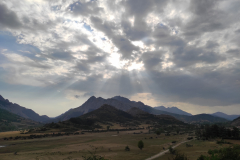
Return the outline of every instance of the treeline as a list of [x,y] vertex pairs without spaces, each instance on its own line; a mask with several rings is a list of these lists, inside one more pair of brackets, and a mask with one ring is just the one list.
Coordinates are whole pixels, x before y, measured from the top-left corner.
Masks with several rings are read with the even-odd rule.
[[24,136],[8,137],[4,137],[3,140],[18,140],[22,139],[20,140],[33,139],[39,138],[52,137],[64,136],[75,135],[84,134],[84,132],[78,133],[80,132],[70,132],[62,133],[61,132],[57,133],[46,134],[38,135],[34,135]]
[[231,128],[223,127],[225,126],[221,126],[214,124],[216,125],[209,125],[201,126],[201,127],[197,129],[195,133],[197,137],[208,140],[208,139],[215,138],[232,139],[240,139],[240,133],[239,129],[235,127]]

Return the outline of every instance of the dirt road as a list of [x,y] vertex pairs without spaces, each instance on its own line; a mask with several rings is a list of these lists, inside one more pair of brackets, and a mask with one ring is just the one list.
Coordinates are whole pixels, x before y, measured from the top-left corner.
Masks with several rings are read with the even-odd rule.
[[[168,149],[166,150],[161,152],[149,158],[145,159],[146,160],[152,160],[161,156],[168,152],[169,150]],[[176,145],[171,148],[175,148],[184,143],[191,141],[192,140],[187,140],[189,141],[184,141],[180,143],[179,143]]]

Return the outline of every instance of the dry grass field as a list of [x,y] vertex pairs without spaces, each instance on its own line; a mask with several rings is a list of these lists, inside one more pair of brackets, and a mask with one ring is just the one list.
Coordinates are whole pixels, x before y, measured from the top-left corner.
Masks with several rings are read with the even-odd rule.
[[[3,160],[62,160],[83,160],[82,156],[89,154],[89,151],[94,151],[94,148],[97,148],[97,155],[101,155],[110,160],[143,160],[156,154],[163,151],[163,147],[168,148],[172,143],[170,142],[175,141],[180,142],[185,140],[189,135],[184,135],[166,136],[162,133],[159,137],[155,134],[148,134],[148,130],[141,130],[144,133],[138,134],[132,134],[136,132],[140,133],[140,130],[138,131],[123,131],[118,134],[116,132],[94,133],[87,133],[79,135],[64,136],[58,137],[51,137],[35,139],[21,140],[11,140],[5,141],[1,138],[6,137],[21,135],[19,132],[6,132],[0,133],[0,146],[3,145],[7,146],[0,149],[0,159]],[[191,160],[195,160],[202,154],[207,154],[208,149],[216,149],[222,147],[215,142],[192,140],[194,141],[188,142],[194,146],[188,148],[183,144],[176,148],[180,152],[186,154]],[[137,146],[138,140],[143,140],[144,144],[143,150],[140,150]],[[156,159],[162,160],[166,160],[172,156],[168,153],[163,156]],[[130,151],[126,151],[124,150],[127,145],[130,147]],[[17,152],[16,155],[13,153]]]

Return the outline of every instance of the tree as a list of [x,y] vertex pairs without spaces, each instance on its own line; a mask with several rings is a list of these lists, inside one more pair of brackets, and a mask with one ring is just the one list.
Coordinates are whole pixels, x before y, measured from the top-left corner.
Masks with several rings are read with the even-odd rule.
[[172,155],[176,154],[176,150],[174,149],[170,146],[169,149],[170,154],[174,154]]
[[142,148],[144,148],[144,144],[142,140],[141,139],[138,143],[138,149],[139,147],[142,151]]
[[159,129],[154,132],[158,135],[162,134],[161,133]]
[[107,126],[107,130],[111,129],[110,128],[110,126]]

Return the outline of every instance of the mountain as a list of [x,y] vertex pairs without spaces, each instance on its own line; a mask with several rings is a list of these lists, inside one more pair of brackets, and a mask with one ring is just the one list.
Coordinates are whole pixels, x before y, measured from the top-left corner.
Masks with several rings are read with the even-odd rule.
[[80,106],[76,108],[68,110],[68,111],[55,118],[50,120],[49,122],[54,121],[52,122],[64,121],[69,119],[73,117],[77,117],[92,111],[97,109],[103,105],[106,104],[113,106],[118,109],[125,111],[127,111],[133,107],[136,107],[146,112],[157,115],[163,114],[167,115],[171,115],[175,117],[181,117],[181,115],[179,115],[163,111],[155,109],[149,106],[148,106],[141,102],[130,101],[129,99],[123,97],[117,96],[108,99],[104,99],[100,97],[96,98],[95,96],[92,96],[84,103]]
[[149,115],[149,113],[142,110],[136,107],[133,107],[126,112],[134,116],[148,115]]
[[86,119],[93,119],[99,122],[117,122],[122,123],[127,121],[131,121],[133,120],[133,116],[130,114],[124,111],[118,109],[110,105],[104,104],[99,108],[93,111],[88,113],[81,116],[81,118]]
[[165,114],[159,115],[154,115],[144,111],[136,107],[132,107],[131,109],[126,112],[130,114],[133,116],[137,119],[141,121],[146,120],[144,121],[149,121],[154,123],[155,122],[159,122],[157,123],[163,125],[170,124],[179,124],[184,125],[184,123],[183,122],[178,120],[174,117],[169,115],[163,115]]
[[235,127],[240,126],[240,117],[239,117],[235,119],[231,122],[232,127],[233,126],[237,126]]
[[[112,97],[114,98],[104,99],[100,97],[96,98],[95,96],[92,96],[84,103],[80,106],[76,108],[68,110],[68,111],[55,118],[48,122],[53,122],[64,121],[74,117],[77,117],[95,110],[101,107],[102,105],[107,104],[113,106],[118,109],[124,111],[128,111],[132,108],[134,107],[139,109],[145,112],[155,115],[168,115],[172,116],[177,119],[188,123],[195,122],[207,122],[212,123],[211,120],[213,120],[213,122],[218,122],[225,121],[221,118],[217,117],[209,115],[210,116],[200,116],[202,118],[199,118],[199,116],[194,116],[181,115],[164,111],[156,109],[145,104],[141,102],[130,101],[130,100],[124,97],[118,96]],[[205,121],[204,120],[204,118],[208,118]]]
[[115,123],[119,124],[120,126],[125,128],[138,127],[143,124],[148,124],[152,126],[173,125],[173,124],[182,125],[186,125],[186,124],[169,115],[156,115],[150,114],[135,107],[133,107],[129,110],[126,112],[122,110],[116,108],[110,105],[105,104],[103,105],[97,109],[87,113],[81,116],[73,118],[71,118],[68,120],[64,121],[60,121],[56,123],[52,123],[46,124],[44,125],[45,130],[58,129],[61,131],[77,131],[80,129],[85,129],[89,130],[98,129],[102,129],[106,128],[103,126],[107,125],[112,126],[114,122]]
[[184,122],[191,123],[224,123],[229,121],[223,118],[217,117],[207,114],[197,114],[199,115],[189,116],[184,119]]
[[159,106],[157,107],[153,107],[156,109],[168,112],[176,114],[183,115],[191,116],[193,115],[189,113],[177,108],[178,107],[169,107],[167,108],[163,106]]
[[15,114],[11,113],[8,111],[4,109],[0,109],[0,132],[7,131],[22,129],[26,129],[30,127],[35,127],[36,125],[40,125],[40,123],[34,121],[29,119],[24,118]]
[[3,109],[20,116],[28,119],[31,119],[38,122],[42,122],[50,120],[50,118],[49,117],[45,115],[41,116],[32,110],[30,109],[28,109],[19,105],[15,103],[10,102],[8,99],[4,99],[0,94],[0,109]]
[[240,115],[228,115],[224,113],[220,112],[218,112],[211,114],[211,115],[219,117],[224,118],[228,120],[232,120],[231,121],[239,117]]

